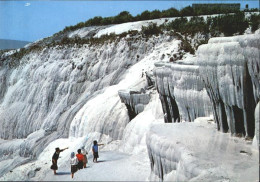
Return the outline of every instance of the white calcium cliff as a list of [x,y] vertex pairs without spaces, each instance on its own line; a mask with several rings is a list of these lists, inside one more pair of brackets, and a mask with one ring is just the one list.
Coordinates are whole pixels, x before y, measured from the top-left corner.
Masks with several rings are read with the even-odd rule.
[[[210,39],[209,43],[199,47],[195,57],[186,65],[158,63],[155,68],[156,84],[166,116],[170,115],[173,122],[172,113],[178,111],[184,116],[189,116],[189,112],[184,112],[183,109],[186,103],[191,109],[202,108],[203,111],[207,111],[206,107],[212,106],[214,117],[216,124],[212,122],[211,118],[206,119],[200,118],[196,119],[195,123],[172,123],[160,124],[153,126],[147,135],[146,139],[149,156],[151,164],[151,171],[150,180],[167,181],[223,181],[227,180],[242,181],[254,181],[259,179],[258,171],[259,163],[259,152],[258,148],[259,138],[259,104],[256,106],[259,101],[260,74],[259,69],[260,35],[256,32],[255,34],[231,37],[217,38]],[[230,134],[244,135],[250,138],[254,137],[253,145],[257,148],[252,148],[252,140],[248,142],[242,138],[234,138]],[[208,96],[199,95],[200,91],[206,92]],[[218,132],[215,128],[224,132],[231,132],[226,134]],[[192,114],[192,122],[197,116]],[[193,90],[193,94],[189,94],[189,89]],[[180,94],[185,95],[179,101]],[[210,116],[208,111],[204,116]],[[180,75],[179,70],[185,71]],[[196,99],[188,97],[194,95]],[[178,82],[183,82],[179,86]],[[176,105],[174,110],[172,105]],[[166,117],[166,122],[170,120]],[[201,106],[200,103],[206,103]],[[189,74],[188,70],[192,70]]]
[[[4,169],[0,169],[0,175],[29,160],[37,158],[44,148],[53,141],[59,138],[70,137],[83,137],[95,132],[94,137],[107,136],[110,140],[115,140],[122,139],[124,129],[129,121],[128,113],[124,104],[120,102],[120,98],[118,94],[119,90],[129,89],[133,87],[144,88],[147,82],[145,77],[142,78],[142,71],[150,71],[153,69],[154,61],[160,58],[160,52],[171,51],[178,47],[179,41],[168,36],[161,35],[159,36],[153,36],[147,39],[140,37],[127,37],[114,41],[106,41],[101,44],[66,45],[51,47],[46,47],[38,51],[33,51],[25,55],[19,60],[14,59],[7,53],[1,56],[0,75],[0,114],[1,118],[0,123],[1,130],[0,135],[3,140],[0,144],[0,163],[4,164],[13,158],[18,157],[15,164],[10,164]],[[135,65],[135,69],[130,69]]]
[[198,64],[200,67],[200,75],[201,75],[210,98],[213,105],[214,117],[215,120],[218,124],[218,128],[225,132],[229,131],[235,134],[241,134],[250,137],[254,137],[254,112],[256,105],[260,97],[260,79],[259,75],[260,61],[260,34],[256,33],[255,34],[222,38],[216,38],[210,39],[209,43],[198,48],[197,55]]
[[199,66],[194,65],[190,64],[179,63],[156,63],[154,73],[156,80],[156,85],[162,104],[165,115],[165,122],[179,122],[181,119],[187,121],[193,121],[196,117],[209,116],[212,111],[210,101],[200,75],[199,74]]

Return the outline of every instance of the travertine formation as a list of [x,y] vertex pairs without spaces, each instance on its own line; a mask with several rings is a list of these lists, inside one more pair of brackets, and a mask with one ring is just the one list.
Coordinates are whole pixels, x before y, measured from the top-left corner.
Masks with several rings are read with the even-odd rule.
[[197,52],[197,58],[200,72],[212,104],[213,104],[214,118],[218,125],[219,129],[225,132],[229,131],[233,134],[241,134],[253,138],[255,125],[254,113],[256,105],[260,98],[260,53],[260,34],[252,34],[250,35],[246,35],[240,36],[210,39],[209,44],[200,46]]
[[145,91],[143,88],[143,92],[139,91],[124,90],[120,90],[118,93],[121,100],[121,102],[125,103],[125,104],[127,108],[130,120],[132,119],[138,114],[144,110],[144,106],[148,104],[150,99],[150,95],[145,93]]
[[260,59],[260,36],[258,33],[249,35],[210,39],[209,43],[201,46],[196,53],[196,57],[191,59],[185,65],[183,62],[170,64],[171,63],[157,63],[154,73],[156,80],[156,85],[162,104],[165,115],[165,122],[177,122],[181,119],[188,121],[192,121],[196,118],[202,116],[209,116],[212,111],[219,130],[226,132],[230,131],[233,134],[243,135],[252,138],[255,132],[254,113],[256,104],[259,100],[260,76]]
[[[25,55],[19,60],[13,59],[10,52],[1,55],[0,66],[0,137],[5,140],[1,141],[0,146],[0,162],[4,163],[8,160],[18,155],[22,160],[16,160],[17,165],[13,163],[5,169],[0,169],[0,175],[5,172],[20,164],[27,159],[35,159],[43,150],[47,145],[58,138],[65,137],[81,137],[92,132],[97,132],[100,136],[103,134],[115,140],[122,138],[123,131],[128,122],[127,112],[124,105],[120,103],[120,99],[118,96],[118,90],[114,90],[114,97],[107,97],[112,101],[108,105],[105,100],[101,101],[98,96],[105,92],[105,89],[117,84],[124,79],[125,75],[133,65],[138,63],[153,52],[156,46],[169,43],[168,37],[163,35],[158,37],[152,37],[146,41],[137,37],[125,38],[115,41],[108,41],[101,44],[67,45],[43,48],[43,50],[37,51],[33,51]],[[87,114],[88,118],[84,116],[83,107],[94,113],[100,112],[99,117]],[[128,82],[115,89],[128,89],[131,85],[136,83],[134,79],[134,83]],[[135,107],[137,112],[141,111],[143,106],[139,105]],[[139,72],[137,70],[138,78],[141,78],[142,70],[141,66]],[[38,137],[34,138],[28,137],[32,134]],[[97,108],[106,105],[103,110]],[[150,69],[147,64],[146,70]],[[158,55],[154,60],[159,59]],[[148,96],[143,96],[148,100]],[[9,139],[8,144],[6,139]]]
[[[240,136],[253,137],[255,145],[259,146],[259,129],[260,69],[260,36],[257,32],[256,34],[230,37],[216,38],[210,39],[209,43],[199,47],[195,58],[186,65],[158,63],[155,68],[156,84],[157,89],[160,96],[166,117],[165,122],[177,122],[181,115],[185,120],[192,121],[199,116],[209,116],[210,111],[209,106],[212,106],[214,118],[219,130]],[[153,127],[147,137],[147,143],[148,151],[151,163],[151,180],[158,180],[183,181],[192,180],[196,181],[233,179],[238,181],[259,179],[257,170],[259,163],[241,155],[241,154],[253,156],[258,159],[259,151],[251,151],[251,147],[243,149],[241,145],[239,156],[235,152],[240,144],[232,141],[234,140],[229,136],[207,133],[212,126],[208,128],[206,123],[202,125],[194,123],[176,123],[169,125],[165,125]],[[233,157],[240,161],[241,170],[231,167],[234,171],[230,170],[230,166],[235,165],[236,167],[237,163],[223,162],[223,174],[219,175],[214,171],[218,171],[217,166],[213,167],[219,162],[213,158],[223,156],[229,160]],[[255,174],[250,175],[246,171],[245,165],[254,166]],[[213,153],[217,153],[222,155],[210,155]],[[189,113],[187,107],[191,108]],[[197,133],[195,137],[191,135]],[[235,174],[241,176],[232,176]],[[228,155],[233,152],[232,156]],[[241,144],[245,141],[241,140]]]
[[156,87],[160,96],[160,97],[165,115],[165,123],[180,122],[180,119],[192,122],[195,118],[210,115],[212,111],[210,101],[205,88],[204,89],[204,84],[199,73],[199,67],[191,64],[171,63],[156,63],[154,73],[156,80]]
[[[210,175],[207,171],[208,160],[216,156],[208,156],[207,146],[211,149],[211,154],[216,151],[231,156],[235,153],[233,163],[240,160],[240,154],[236,153],[236,143],[231,144],[231,150],[225,150],[233,140],[213,130],[214,124],[208,128],[203,125],[189,123],[199,117],[213,115],[218,129],[222,131],[255,139],[259,145],[259,111],[260,89],[260,34],[255,34],[222,38],[212,38],[208,44],[200,46],[195,56],[188,55],[184,60],[171,63],[167,62],[171,56],[178,52],[180,41],[169,35],[152,36],[148,38],[127,36],[114,41],[110,40],[95,44],[51,46],[25,54],[18,60],[12,57],[12,51],[2,54],[0,58],[0,158],[0,176],[17,166],[37,158],[46,146],[60,138],[79,138],[90,146],[92,139],[103,138],[110,142],[120,140],[125,141],[124,151],[131,150],[138,153],[138,149],[133,149],[136,144],[144,146],[146,140],[149,157],[151,161],[151,180],[173,180],[180,181],[193,180],[202,181],[206,179],[218,180],[222,181],[229,177],[236,180],[236,175],[222,174],[215,165],[209,166]],[[94,27],[70,32],[69,37],[74,37],[78,35],[83,38],[92,37],[105,27]],[[234,174],[242,174],[247,165],[254,166],[255,162],[253,156],[250,160],[244,159],[242,168],[235,168],[233,164],[227,167],[234,168]],[[163,117],[157,107],[162,106],[165,124],[152,126],[154,121]],[[196,156],[200,150],[196,144],[200,141],[203,146],[203,153]],[[162,105],[158,104],[158,96],[154,91],[148,92],[155,85]],[[154,64],[158,59],[163,62],[156,63],[153,73],[149,72],[154,68]],[[216,135],[221,140],[212,143]],[[218,165],[222,158],[212,161]],[[246,154],[251,152],[246,146]],[[129,117],[134,120],[129,124]],[[191,121],[184,123],[180,121]]]
[[158,124],[152,127],[146,138],[148,152],[151,164],[151,174],[149,179],[152,181],[220,181],[230,180],[239,181],[253,181],[258,180],[259,176],[259,153],[249,145],[245,143],[248,142],[241,138],[235,138],[227,134],[219,133],[215,128],[215,123],[211,123],[208,119],[200,119],[200,123],[196,121],[191,123],[187,122],[181,123],[172,123]]

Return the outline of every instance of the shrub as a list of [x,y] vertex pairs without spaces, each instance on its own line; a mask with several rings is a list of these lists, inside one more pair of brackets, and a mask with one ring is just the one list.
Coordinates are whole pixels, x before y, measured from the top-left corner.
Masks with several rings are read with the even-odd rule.
[[259,28],[260,22],[260,15],[258,14],[259,15],[254,14],[252,16],[251,14],[250,23],[252,30],[252,32],[254,32]]
[[183,39],[181,43],[181,46],[180,46],[182,50],[186,51],[184,52],[189,52],[190,54],[194,54],[195,52],[195,51],[192,47],[190,43],[185,39],[186,40]]
[[185,18],[181,17],[183,18],[178,18],[173,21],[166,26],[166,29],[169,30],[174,30],[178,32],[182,32],[185,28],[185,24],[186,25],[188,21],[187,18]]
[[120,23],[130,22],[133,21],[133,17],[128,11],[124,11],[118,14],[118,15],[114,17],[113,23],[117,24]]
[[189,6],[184,8],[180,11],[180,15],[183,16],[194,16],[195,15],[194,10],[191,6]]
[[201,32],[202,33],[209,33],[209,26],[204,20],[202,17],[195,17],[197,16],[190,18],[190,21],[187,20],[187,18],[180,18],[176,19],[168,24],[167,26],[166,24],[166,30],[170,31],[173,30],[174,30],[183,34],[194,35],[197,33]]
[[162,13],[162,17],[176,17],[180,16],[180,14],[178,10],[174,8],[171,8],[167,10],[163,10]]
[[205,33],[209,33],[209,28],[206,23],[202,17],[198,17],[194,16],[196,17],[192,17],[190,21],[186,23],[186,24],[184,28],[184,33],[190,34],[193,35],[199,32]]
[[162,17],[162,13],[158,10],[155,10],[150,13],[150,18],[153,19],[157,19]]
[[101,22],[102,25],[107,25],[112,24],[113,20],[113,18],[111,17],[106,17],[102,19]]
[[212,19],[211,28],[210,26],[211,32],[216,31],[223,32],[225,36],[230,36],[236,33],[242,34],[249,25],[248,21],[245,18],[245,17],[244,13],[240,12],[233,15],[224,15],[212,18],[211,21]]
[[85,26],[94,26],[103,25],[101,23],[103,18],[101,16],[97,16],[93,18],[88,20],[89,21],[85,22]]
[[146,10],[147,11],[142,12],[140,16],[140,20],[149,20],[150,18],[150,12]]
[[160,34],[161,32],[162,34],[162,31],[160,27],[158,27],[156,23],[151,23],[146,27],[142,26],[142,33],[147,36],[156,35]]

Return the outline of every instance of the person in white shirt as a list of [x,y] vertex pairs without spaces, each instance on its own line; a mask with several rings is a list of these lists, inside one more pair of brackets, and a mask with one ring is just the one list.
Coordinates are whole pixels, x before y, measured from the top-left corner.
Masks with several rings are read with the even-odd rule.
[[83,167],[86,168],[86,165],[88,161],[87,156],[88,152],[86,152],[86,151],[83,147],[82,151],[83,157],[84,155],[83,162]]
[[71,173],[72,179],[74,177],[74,173],[77,172],[78,168],[77,166],[78,162],[77,156],[76,158],[74,151],[73,153],[72,151],[71,156],[70,162],[71,166]]

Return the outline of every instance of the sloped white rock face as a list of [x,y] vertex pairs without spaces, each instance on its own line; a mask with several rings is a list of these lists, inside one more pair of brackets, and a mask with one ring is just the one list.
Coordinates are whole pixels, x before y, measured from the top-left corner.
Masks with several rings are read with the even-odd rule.
[[68,37],[71,38],[77,37],[77,36],[81,38],[90,38],[94,36],[97,32],[102,31],[102,29],[111,27],[109,25],[107,26],[99,26],[85,27],[74,31],[68,34]]
[[163,108],[165,115],[165,122],[179,122],[180,120],[193,121],[196,117],[209,116],[212,111],[210,101],[205,88],[202,80],[199,74],[199,67],[195,65],[188,64],[164,63],[156,63],[154,73],[156,80],[156,86],[161,99]]
[[173,20],[177,18],[159,18],[161,19],[149,20],[133,22],[129,22],[120,24],[112,25],[108,27],[106,27],[98,32],[95,36],[96,37],[100,37],[107,34],[108,35],[112,33],[117,34],[119,34],[130,31],[141,31],[143,26],[146,27],[150,24],[153,23],[157,24],[158,27],[166,22],[172,21]]
[[133,38],[124,38],[116,42],[106,42],[101,45],[93,45],[55,47],[46,48],[39,52],[33,52],[23,57],[17,65],[11,66],[13,62],[10,57],[6,57],[5,61],[1,62],[0,73],[1,77],[0,82],[0,114],[1,118],[0,123],[1,130],[0,135],[2,139],[8,139],[8,146],[4,140],[0,145],[0,162],[2,167],[9,159],[16,158],[20,158],[16,162],[7,167],[0,169],[0,175],[10,170],[14,167],[21,164],[25,161],[35,159],[49,143],[59,138],[70,137],[84,137],[93,133],[95,139],[106,137],[108,141],[122,139],[124,129],[129,121],[127,111],[124,104],[121,103],[118,95],[118,91],[124,89],[128,89],[136,86],[142,88],[147,84],[146,79],[141,77],[143,68],[147,72],[153,69],[154,61],[160,58],[160,52],[171,50],[168,45],[178,45],[179,41],[173,39],[167,36],[162,35],[157,37],[152,37],[145,41],[141,37]]
[[[179,41],[173,39],[168,36],[161,36],[157,37],[152,37],[148,40],[148,44],[151,40],[153,45],[150,50],[146,49],[147,53],[143,54],[136,54],[135,57],[139,62],[134,64],[132,67],[127,67],[126,73],[122,77],[122,79],[119,83],[102,90],[101,92],[91,98],[80,110],[73,119],[73,120],[70,126],[70,137],[79,137],[83,136],[87,133],[94,131],[108,135],[114,139],[120,139],[123,134],[123,130],[125,126],[129,121],[129,118],[127,114],[127,110],[124,104],[120,102],[120,98],[118,94],[119,90],[127,90],[131,89],[140,90],[147,87],[147,79],[143,76],[143,72],[152,70],[154,67],[154,63],[160,56],[160,52],[170,51],[174,50],[178,48]],[[144,102],[142,101],[144,104],[148,102],[148,97],[144,95]],[[98,103],[99,107],[93,107],[94,103]],[[118,135],[119,137],[114,137],[114,135]],[[138,98],[136,101],[140,101]]]
[[255,125],[254,120],[254,113],[256,105],[260,97],[260,53],[260,34],[256,33],[257,34],[220,38],[211,38],[208,44],[200,46],[197,52],[197,57],[200,73],[202,77],[214,108],[214,119],[218,124],[218,128],[225,132],[228,131],[235,134],[242,134],[250,137],[254,137],[254,131]]
[[[75,115],[75,112],[91,97],[93,97],[93,93],[110,85],[118,83],[125,71],[132,65],[136,63],[148,53],[156,43],[163,41],[158,38],[157,40],[151,40],[147,42],[138,39],[134,42],[123,40],[117,43],[106,44],[99,46],[91,46],[85,45],[81,48],[74,47],[56,48],[45,49],[39,53],[32,53],[23,58],[19,67],[11,69],[4,65],[1,67],[1,101],[0,114],[2,119],[0,124],[3,129],[1,132],[1,138],[23,138],[27,136],[31,133],[41,128],[50,131],[62,131],[68,127],[71,122],[67,122],[71,116]],[[135,55],[140,55],[139,60]],[[62,117],[63,122],[59,122]]]

